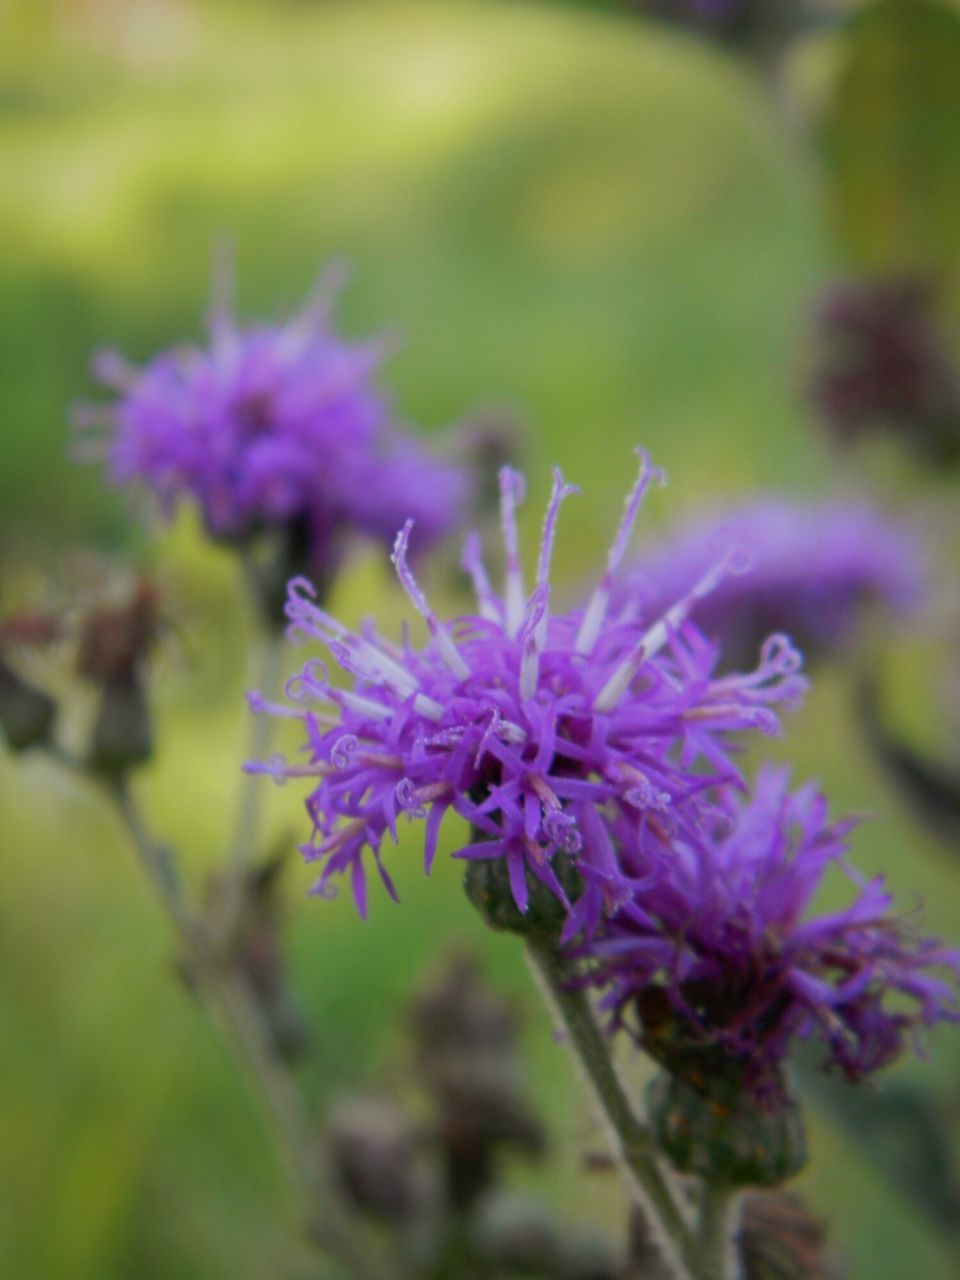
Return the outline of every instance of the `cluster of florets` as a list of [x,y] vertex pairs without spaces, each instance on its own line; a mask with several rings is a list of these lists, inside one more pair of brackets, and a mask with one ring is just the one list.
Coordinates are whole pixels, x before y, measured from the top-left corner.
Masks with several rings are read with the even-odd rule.
[[698,580],[716,558],[718,541],[733,539],[747,550],[752,562],[749,572],[725,577],[698,604],[693,618],[703,632],[719,643],[726,666],[748,662],[767,635],[786,632],[808,659],[834,652],[852,635],[865,604],[872,602],[897,616],[906,617],[923,603],[926,572],[924,555],[916,532],[858,500],[839,500],[813,505],[773,495],[726,513],[698,519],[640,554],[619,584],[617,599],[655,612]]
[[[395,839],[398,816],[425,819],[426,865],[432,864],[442,817],[451,809],[469,822],[474,837],[455,856],[504,861],[517,909],[527,911],[531,877],[545,885],[571,912],[570,930],[595,927],[604,912],[632,891],[620,868],[620,858],[669,848],[680,832],[692,836],[712,804],[710,788],[737,777],[731,758],[731,734],[748,729],[777,732],[776,704],[796,702],[804,688],[799,656],[782,636],[772,638],[751,674],[714,678],[717,651],[687,619],[696,602],[738,564],[738,550],[731,546],[682,597],[654,618],[644,618],[633,605],[611,606],[613,586],[643,494],[658,474],[644,457],[602,579],[584,610],[552,613],[549,573],[559,507],[573,491],[556,472],[532,592],[526,593],[518,552],[515,509],[522,497],[521,477],[507,467],[500,473],[507,581],[502,598],[493,592],[475,538],[467,541],[463,565],[474,581],[479,611],[444,624],[435,616],[407,566],[410,521],[397,537],[394,558],[399,578],[430,632],[425,647],[394,646],[366,628],[360,636],[350,633],[313,602],[308,582],[292,582],[287,610],[295,636],[321,641],[355,681],[352,691],[335,687],[319,660],[311,660],[286,688],[293,705],[271,708],[304,719],[309,762],[292,766],[280,759],[250,766],[279,777],[310,776],[317,782],[307,804],[315,832],[302,853],[322,867],[317,892],[328,892],[334,877],[348,871],[361,909],[365,903],[364,855],[371,854],[389,890],[393,889],[380,852],[385,836]],[[576,903],[569,902],[553,866],[560,854],[573,858],[585,888]]]
[[[735,1064],[744,1082],[756,1089],[768,1082],[795,1039],[817,1034],[828,1047],[828,1062],[855,1080],[897,1057],[912,1029],[960,1016],[956,981],[960,971],[960,953],[912,933],[908,920],[896,918],[881,879],[863,881],[846,862],[847,838],[855,820],[830,822],[824,797],[810,784],[791,794],[787,770],[763,768],[750,797],[727,795],[728,811],[703,824],[696,842],[679,836],[658,860],[624,867],[650,888],[617,911],[585,950],[593,962],[591,980],[604,991],[602,1002],[619,1026],[626,1024],[654,1057],[696,1084],[718,1060]],[[836,865],[856,887],[851,905],[819,917],[807,913],[826,872]]]
[[[106,411],[108,472],[115,483],[140,482],[155,495],[166,514],[185,498],[196,502],[211,536],[238,542],[262,531],[295,524],[319,575],[327,574],[342,550],[343,537],[353,530],[389,543],[405,517],[415,515],[421,544],[452,529],[469,491],[466,472],[434,457],[398,429],[374,376],[384,356],[383,342],[347,343],[331,330],[332,280],[322,282],[301,312],[281,325],[239,326],[226,306],[214,307],[207,346],[188,346],[158,355],[141,368],[134,368],[115,352],[101,352],[94,364],[99,379],[118,393],[116,402]],[[79,425],[104,423],[104,411],[80,410]]]
[[[928,970],[957,968],[957,959],[934,943],[909,941],[878,884],[862,885],[855,905],[837,916],[801,919],[827,865],[841,860],[849,823],[829,825],[823,801],[809,787],[790,797],[784,774],[763,773],[752,799],[731,758],[746,731],[777,732],[777,709],[796,703],[805,689],[799,655],[783,634],[770,635],[750,673],[716,675],[718,649],[690,619],[709,595],[748,565],[741,546],[731,540],[671,604],[647,608],[615,584],[642,498],[658,475],[645,456],[600,581],[583,609],[552,612],[550,569],[559,508],[574,491],[555,473],[532,590],[525,588],[514,515],[523,495],[520,475],[505,467],[500,476],[507,579],[502,597],[492,589],[476,538],[467,541],[463,562],[476,590],[479,611],[443,624],[430,607],[407,564],[410,521],[395,540],[397,575],[429,632],[424,646],[390,644],[368,625],[355,635],[317,605],[306,580],[291,582],[287,610],[292,638],[320,641],[353,682],[349,689],[333,682],[321,660],[314,658],[287,685],[288,702],[273,705],[252,694],[252,709],[298,718],[305,728],[304,762],[252,762],[251,771],[312,782],[307,808],[314,830],[301,852],[321,869],[314,892],[327,896],[347,874],[361,915],[367,911],[367,857],[395,897],[382,849],[387,838],[396,844],[401,817],[423,821],[426,869],[434,862],[443,817],[452,811],[468,822],[472,835],[453,856],[501,868],[516,914],[535,916],[544,893],[561,911],[554,942],[584,967],[584,980],[600,984],[617,1025],[638,1010],[643,1042],[678,1074],[712,1048],[756,1087],[775,1070],[792,1038],[820,1028],[836,1061],[853,1077],[894,1057],[908,1027],[954,1014],[949,987]],[[889,990],[916,999],[917,1009],[886,1011]]]

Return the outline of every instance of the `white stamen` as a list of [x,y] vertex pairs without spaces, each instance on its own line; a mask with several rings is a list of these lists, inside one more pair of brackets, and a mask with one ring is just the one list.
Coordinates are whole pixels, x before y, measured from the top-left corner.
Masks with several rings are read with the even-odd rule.
[[729,570],[729,556],[712,568],[646,632],[614,671],[594,701],[594,709],[600,711],[612,710],[644,662],[660,651],[700,599],[709,594]]
[[497,736],[506,742],[520,743],[527,741],[528,735],[525,729],[511,720],[502,720],[496,731]]
[[524,610],[524,593],[522,569],[519,556],[516,517],[516,508],[524,499],[523,476],[508,466],[504,466],[499,472],[502,528],[506,555],[506,578],[505,593],[506,615],[506,631],[509,638],[516,635],[522,622]]
[[547,607],[549,599],[549,586],[543,585],[536,588],[528,604],[527,613],[520,635],[523,642],[519,684],[520,697],[525,701],[533,696],[537,687],[539,672],[539,658],[541,647],[539,639],[543,622],[547,615]]
[[472,531],[466,538],[461,557],[461,567],[470,576],[477,599],[481,616],[486,620],[499,623],[503,621],[501,609],[493,591],[482,557],[480,535]]
[[393,709],[357,694],[346,690],[331,691],[331,698],[349,710],[373,719],[385,721],[390,720],[394,714]]
[[352,644],[336,641],[328,641],[331,652],[341,667],[366,682],[375,685],[384,685],[405,698],[418,690],[419,686],[414,678],[390,658],[371,645],[365,645],[353,638]]
[[333,715],[303,708],[294,708],[285,704],[266,699],[256,691],[252,691],[247,694],[247,701],[250,711],[255,714],[267,713],[273,715],[293,719],[304,720],[309,714],[320,722],[339,723],[338,718]]
[[646,657],[653,656],[666,644],[671,634],[689,615],[696,603],[710,593],[729,572],[729,557],[726,557],[704,574],[698,582],[678,601],[647,631],[641,642],[646,650]]
[[647,655],[641,640],[617,667],[607,681],[593,702],[593,709],[602,712],[610,710],[615,706],[645,660]]
[[406,697],[420,688],[412,674],[373,641],[356,636],[330,615],[313,603],[309,597],[315,595],[315,589],[308,579],[298,578],[289,583],[287,604],[285,611],[293,626],[312,628],[316,636],[329,646],[342,665],[372,683],[383,683]]
[[284,693],[292,701],[298,703],[310,702],[315,700],[330,701],[329,675],[325,664],[319,659],[310,659],[301,670],[288,678],[284,686]]
[[277,785],[281,786],[290,778],[324,778],[331,774],[331,766],[323,762],[304,765],[289,764],[283,755],[277,754],[264,761],[248,761],[243,763],[242,771],[249,775],[263,775],[272,777]]
[[544,647],[549,619],[549,575],[556,534],[556,527],[560,507],[565,499],[580,492],[579,487],[565,484],[560,468],[553,468],[553,486],[543,525],[536,577],[537,587],[545,592],[544,607],[534,635],[536,648],[539,653]]
[[606,570],[587,607],[575,642],[576,653],[587,654],[591,652],[603,626],[612,589],[613,577],[622,560],[628,545],[644,494],[652,483],[665,483],[665,474],[653,466],[645,449],[637,449],[640,460],[640,467],[637,479],[626,500],[624,515],[608,554]]
[[468,679],[471,672],[448,634],[439,621],[417,583],[407,561],[407,556],[410,534],[414,524],[413,519],[408,519],[396,538],[391,559],[396,569],[397,575],[413,605],[425,620],[431,635],[437,645],[439,653],[450,670],[460,680]]
[[553,486],[545,516],[541,539],[536,578],[537,585],[545,587],[548,583],[551,562],[555,540],[557,520],[560,507],[567,498],[580,493],[579,487],[566,484],[559,468],[553,468]]
[[443,718],[444,710],[441,704],[426,695],[421,694],[417,694],[414,700],[414,706],[416,710],[427,718],[432,720],[438,722]]
[[537,687],[539,671],[539,656],[536,644],[535,634],[531,631],[525,640],[521,662],[519,684],[519,693],[522,701],[526,701],[533,697]]

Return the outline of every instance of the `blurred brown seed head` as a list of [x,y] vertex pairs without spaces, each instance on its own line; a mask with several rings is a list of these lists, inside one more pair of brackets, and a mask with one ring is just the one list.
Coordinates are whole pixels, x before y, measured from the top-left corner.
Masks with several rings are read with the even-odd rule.
[[842,446],[876,433],[894,434],[913,452],[935,462],[960,461],[960,372],[937,312],[938,290],[932,279],[904,276],[844,283],[830,290],[821,301],[817,317],[817,357],[810,381],[810,396],[832,438]]
[[358,1208],[377,1216],[397,1222],[412,1218],[422,1206],[428,1190],[418,1159],[418,1134],[409,1116],[391,1100],[373,1095],[343,1098],[334,1108],[330,1119],[329,1135],[335,1166],[345,1189]]
[[85,613],[80,622],[77,647],[77,671],[84,677],[103,685],[125,683],[132,679],[156,641],[164,623],[163,600],[159,586],[148,577],[140,577],[127,597],[119,602],[98,604]]
[[739,1244],[744,1280],[842,1280],[844,1271],[828,1247],[826,1224],[811,1213],[798,1197],[784,1192],[747,1194],[743,1199]]
[[448,1196],[461,1206],[472,1202],[494,1181],[496,1153],[506,1146],[532,1157],[541,1155],[546,1145],[542,1128],[524,1095],[518,1039],[518,1017],[510,1004],[485,984],[474,958],[461,952],[450,957],[440,977],[420,994],[412,1010],[412,1026],[420,1075],[435,1105],[438,1136],[446,1163]]
[[25,610],[0,619],[0,654],[19,648],[41,649],[56,643],[63,638],[64,630],[62,619],[50,612],[35,610]]

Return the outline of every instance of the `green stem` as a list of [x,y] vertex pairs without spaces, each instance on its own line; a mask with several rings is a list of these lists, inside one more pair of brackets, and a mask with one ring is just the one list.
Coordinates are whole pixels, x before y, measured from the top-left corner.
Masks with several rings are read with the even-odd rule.
[[703,1280],[734,1280],[737,1275],[735,1243],[736,1239],[738,1200],[736,1188],[726,1186],[706,1184],[703,1189],[697,1235],[698,1272]]
[[[257,848],[259,837],[264,780],[261,776],[244,774],[241,778],[234,830],[227,857],[225,878],[215,916],[220,936],[228,940],[237,924],[242,908],[246,877]],[[284,638],[281,632],[269,631],[261,638],[262,649],[255,678],[257,689],[267,699],[275,697],[278,688],[284,650]],[[261,760],[268,754],[274,728],[274,717],[265,713],[251,714],[245,760]]]
[[140,811],[133,798],[127,779],[123,776],[106,784],[109,793],[117,806],[141,863],[178,934],[189,943],[192,949],[196,942],[197,922],[192,919],[183,897],[176,862],[170,850],[150,839]]
[[611,1060],[608,1041],[599,1026],[584,990],[570,986],[567,965],[552,949],[530,942],[528,956],[542,993],[565,1034],[571,1053],[590,1086],[595,1102],[611,1129],[617,1154],[630,1182],[632,1192],[645,1211],[663,1259],[677,1280],[705,1280],[698,1267],[697,1243],[671,1187],[657,1162],[651,1131],[637,1117]]
[[396,1268],[365,1245],[362,1227],[340,1195],[324,1147],[290,1075],[276,1053],[257,1004],[246,982],[212,943],[204,923],[189,910],[181,891],[171,852],[152,839],[125,778],[107,787],[119,810],[138,855],[181,942],[203,1006],[264,1103],[279,1152],[315,1243],[345,1264],[356,1280],[395,1280]]

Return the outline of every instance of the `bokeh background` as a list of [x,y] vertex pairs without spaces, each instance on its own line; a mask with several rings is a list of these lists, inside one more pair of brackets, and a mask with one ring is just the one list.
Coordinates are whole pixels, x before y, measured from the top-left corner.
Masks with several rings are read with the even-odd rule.
[[[9,0],[0,7],[0,604],[68,595],[80,552],[158,570],[178,624],[157,665],[160,755],[139,783],[156,827],[175,841],[198,885],[224,843],[244,749],[247,624],[231,559],[204,543],[189,515],[164,531],[67,455],[69,405],[90,395],[89,353],[109,341],[137,360],[201,328],[213,243],[225,235],[234,243],[241,313],[270,319],[293,307],[330,256],[345,255],[355,269],[337,314],[347,334],[389,331],[400,340],[385,377],[402,416],[432,432],[488,407],[517,418],[532,494],[524,532],[532,548],[553,462],[584,489],[565,514],[558,571],[572,587],[600,561],[640,441],[672,480],[646,509],[647,532],[683,513],[763,487],[819,496],[865,485],[892,508],[949,509],[950,484],[885,451],[841,462],[818,433],[804,392],[813,302],[824,285],[852,269],[955,263],[960,235],[956,86],[960,85],[960,43],[950,22],[909,46],[917,82],[895,70],[904,100],[890,105],[882,55],[852,91],[846,76],[859,30],[843,21],[813,25],[775,66],[614,4],[239,0]],[[239,1280],[299,1274],[287,1240],[293,1212],[256,1104],[174,975],[170,938],[107,807],[41,760],[0,759],[0,1275],[48,1280]],[[613,1174],[585,1176],[578,1156],[597,1138],[576,1100],[573,1075],[530,994],[518,944],[486,932],[463,898],[457,866],[441,860],[427,885],[412,840],[395,859],[403,906],[376,896],[368,922],[357,922],[350,903],[307,900],[308,871],[291,863],[287,876],[290,965],[317,1032],[303,1082],[318,1104],[353,1085],[399,1080],[406,1067],[402,1004],[455,940],[475,946],[498,984],[530,1009],[526,1040],[529,1088],[555,1142],[546,1166],[514,1173],[574,1218],[618,1222]],[[923,899],[929,929],[960,942],[960,862],[909,817],[863,746],[843,665],[826,665],[776,753],[826,784],[837,809],[875,814],[855,840],[859,865],[883,873],[908,904]],[[798,1184],[832,1229],[854,1277],[957,1276],[957,1247],[830,1107],[813,1115],[811,1167]],[[883,659],[891,713],[910,740],[940,750],[951,730],[941,690],[947,649],[937,629],[899,640]],[[888,1077],[938,1098],[945,1129],[960,1133],[960,1042],[946,1030],[925,1062],[906,1062]],[[333,610],[352,620],[373,609],[395,622],[403,611],[382,563],[361,554],[338,588]],[[290,788],[270,795],[272,830],[293,840],[302,822]],[[433,589],[454,596],[457,584],[440,566]]]

